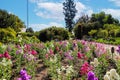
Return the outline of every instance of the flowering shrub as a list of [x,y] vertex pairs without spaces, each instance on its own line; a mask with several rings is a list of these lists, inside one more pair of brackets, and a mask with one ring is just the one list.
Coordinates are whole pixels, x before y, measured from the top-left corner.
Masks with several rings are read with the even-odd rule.
[[[111,56],[110,50],[103,44],[98,43],[94,42],[90,42],[82,40],[66,40],[64,41],[56,41],[58,42],[53,41],[44,43],[34,43],[28,44],[22,43],[14,45],[13,44],[9,45],[4,45],[0,46],[0,53],[4,53],[2,54],[0,54],[0,79],[4,79],[9,80],[13,79],[13,77],[18,77],[18,74],[20,70],[20,78],[18,79],[22,80],[23,77],[27,80],[33,79],[34,80],[36,79],[36,72],[39,68],[39,64],[42,64],[43,62],[43,68],[45,65],[45,69],[47,66],[47,74],[49,79],[56,80],[80,80],[97,80],[97,77],[99,80],[103,80],[105,74],[108,70],[110,73],[111,69],[116,69],[111,71],[113,72],[117,71],[116,78],[119,74],[120,76],[120,62],[119,58],[120,56],[115,52],[119,53],[119,51],[120,47],[118,47],[117,51],[114,52],[113,59]],[[111,75],[106,75],[107,77]],[[117,59],[115,58],[118,57]],[[21,74],[23,73],[24,75]]]
[[8,79],[9,80],[11,78],[12,72],[12,61],[10,59],[10,54],[9,56],[8,52],[5,52],[2,57],[2,61],[0,61],[0,78],[3,79]]

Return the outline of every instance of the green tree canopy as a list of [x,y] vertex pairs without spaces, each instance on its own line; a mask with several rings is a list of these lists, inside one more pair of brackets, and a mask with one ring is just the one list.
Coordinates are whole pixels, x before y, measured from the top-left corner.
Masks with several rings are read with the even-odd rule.
[[[120,29],[118,28],[120,28],[120,24],[118,19],[113,18],[111,14],[105,14],[105,12],[101,12],[99,13],[95,13],[97,14],[93,13],[90,18],[89,16],[88,18],[88,15],[82,15],[76,22],[75,26],[74,31],[76,38],[82,39],[81,38],[85,35],[93,35],[94,32],[95,34],[98,33],[98,36],[103,37],[101,36],[105,37],[103,35],[104,33],[106,37],[106,34],[109,38],[110,35],[114,35],[114,36],[118,35]],[[98,32],[99,29],[99,34]],[[96,31],[97,29],[97,33]],[[100,34],[102,35],[99,35]]]
[[2,10],[0,8],[0,28],[6,28],[10,27],[14,29],[16,32],[20,32],[21,30],[21,28],[25,27],[24,22],[21,21],[18,16],[15,15],[7,12],[8,11]]

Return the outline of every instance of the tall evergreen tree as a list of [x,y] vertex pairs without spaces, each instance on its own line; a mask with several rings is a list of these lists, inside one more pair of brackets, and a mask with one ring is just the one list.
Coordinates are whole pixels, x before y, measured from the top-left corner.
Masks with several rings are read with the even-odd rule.
[[63,12],[65,16],[65,18],[66,28],[70,31],[68,32],[72,32],[73,27],[74,23],[74,20],[73,20],[75,16],[77,11],[75,7],[76,5],[75,6],[74,0],[66,0],[63,4],[63,9],[64,11]]

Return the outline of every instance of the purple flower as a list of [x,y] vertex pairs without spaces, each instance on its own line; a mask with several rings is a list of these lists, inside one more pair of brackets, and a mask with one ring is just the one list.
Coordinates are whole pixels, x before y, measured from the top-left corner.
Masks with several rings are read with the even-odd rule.
[[20,74],[21,76],[27,74],[27,73],[25,69],[22,69],[20,72]]
[[120,55],[120,46],[119,44],[117,51]]
[[22,76],[16,80],[30,80],[31,76],[27,74],[26,70],[24,69],[23,68],[20,72],[20,76]]
[[94,72],[90,71],[88,73],[88,79],[86,80],[98,80],[98,78],[96,78]]
[[72,60],[73,60],[73,58],[70,52],[67,52],[64,54],[67,59]]
[[22,49],[20,49],[16,51],[16,54],[18,54],[22,53]]

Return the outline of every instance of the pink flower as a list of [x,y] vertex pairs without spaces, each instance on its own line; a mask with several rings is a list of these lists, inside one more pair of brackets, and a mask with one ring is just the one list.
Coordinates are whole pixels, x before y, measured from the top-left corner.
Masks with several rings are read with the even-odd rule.
[[86,74],[94,68],[87,63],[89,62],[85,62],[81,67],[80,70],[80,74],[83,75],[88,75]]
[[50,54],[45,54],[45,56],[48,60],[49,55]]
[[77,59],[82,59],[87,60],[87,56],[86,58],[85,54],[78,52],[77,57],[79,58]]
[[11,57],[7,51],[4,51],[6,52],[2,55],[6,58],[11,59]]
[[79,52],[78,53],[77,55],[78,59],[82,59],[83,58],[83,54]]
[[0,58],[4,57],[3,56],[3,54],[0,54]]
[[54,53],[52,49],[49,50],[50,55],[54,55]]
[[56,49],[58,52],[60,50],[58,46],[57,45]]
[[71,54],[69,53],[71,52],[67,52],[64,54],[67,59],[72,60],[73,60],[73,58]]
[[32,50],[31,53],[32,55],[36,55],[38,53],[34,50]]

